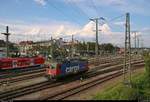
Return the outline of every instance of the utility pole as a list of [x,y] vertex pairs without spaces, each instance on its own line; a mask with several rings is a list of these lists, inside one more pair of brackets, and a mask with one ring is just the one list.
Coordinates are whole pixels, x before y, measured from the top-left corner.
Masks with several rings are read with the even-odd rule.
[[135,50],[137,53],[137,31],[133,31],[134,35],[134,38]]
[[7,25],[6,28],[6,33],[1,33],[6,36],[6,54],[8,58],[9,56],[9,35],[10,35],[9,31],[9,27]]
[[[141,51],[142,45],[141,43],[143,43],[142,40],[142,35],[138,35],[137,39],[138,47],[138,53],[142,52]],[[143,50],[142,51],[143,53]]]
[[96,56],[98,56],[98,44],[99,46],[98,41],[98,30],[99,32],[98,27],[98,22],[100,18],[93,18],[95,19],[90,19],[90,20],[95,22],[96,24],[96,39],[95,52]]
[[51,36],[51,51],[50,49],[51,56],[52,61],[53,59],[53,38]]
[[141,39],[139,37],[141,36],[137,36],[137,47],[139,51],[140,45],[139,46],[140,41],[139,39]]
[[72,34],[72,47],[71,56],[73,59],[74,55],[74,36]]
[[89,42],[87,42],[87,52],[89,55]]
[[95,47],[96,52],[96,56],[98,56],[98,44],[99,46],[98,41],[98,19],[96,19],[96,49]]
[[141,43],[142,55],[144,51],[144,46],[143,41],[145,40],[141,39]]
[[[126,18],[125,33],[125,45],[124,60],[124,66],[123,70],[124,78],[124,84],[128,84],[127,85],[131,86],[131,46],[130,31],[130,14],[128,13],[126,13]],[[128,78],[129,75],[129,80]]]

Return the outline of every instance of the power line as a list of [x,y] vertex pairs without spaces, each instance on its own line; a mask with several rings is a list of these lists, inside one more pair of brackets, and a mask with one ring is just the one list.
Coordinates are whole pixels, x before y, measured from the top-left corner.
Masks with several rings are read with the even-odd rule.
[[98,16],[99,14],[98,9],[95,4],[93,0],[91,0],[91,5],[92,3],[93,7],[95,10]]
[[111,25],[111,22],[123,17],[124,17],[124,15],[120,15],[120,16],[115,17],[109,20],[108,20],[104,18],[103,17],[103,21],[107,22],[105,23],[108,24],[111,29],[113,29]]
[[116,17],[115,17],[109,20],[108,22],[111,22],[123,17],[124,17],[124,14],[121,15]]
[[[89,19],[89,16],[85,13],[81,9],[79,13],[79,10],[75,10],[72,6],[77,7],[78,9],[76,2],[72,1],[70,2],[70,0],[66,0],[68,4],[69,3],[71,8],[72,7],[72,9],[74,9],[74,11],[77,11],[79,15],[83,15],[84,14],[86,18]],[[71,5],[73,5],[71,6]],[[82,13],[81,13],[82,12]]]
[[124,17],[124,14],[123,13],[122,15],[115,17],[109,20],[104,19],[109,26],[110,27],[112,28],[111,23],[112,22],[120,18]]
[[[86,13],[82,10],[79,11],[83,13],[81,14],[83,14],[88,18],[86,19],[90,19],[90,16],[86,14],[88,13]],[[78,7],[76,8],[82,9],[80,8],[79,7],[75,1],[75,0],[70,1],[74,4],[72,5]]]
[[[123,17],[125,15],[121,15],[116,17],[115,17],[110,20],[106,20],[105,18],[100,18],[104,21],[105,21],[103,25],[106,24],[108,24],[108,26],[112,29],[113,29],[110,22],[111,22],[118,19]],[[101,25],[100,22],[99,24]],[[107,23],[105,23],[105,22],[106,22]],[[112,39],[113,39],[113,38],[112,37]]]
[[97,9],[93,1],[94,0],[91,0],[91,4],[93,8],[94,9],[96,14],[97,14],[98,17],[99,15],[98,10]]
[[[68,20],[67,18],[72,19],[70,20],[74,21],[80,25],[80,24],[81,23],[76,20],[69,17],[68,16],[59,6],[59,8],[55,5],[53,5],[55,4],[51,2],[51,5],[49,6],[51,6],[61,13],[64,17]],[[50,0],[50,1],[51,1],[52,0]]]

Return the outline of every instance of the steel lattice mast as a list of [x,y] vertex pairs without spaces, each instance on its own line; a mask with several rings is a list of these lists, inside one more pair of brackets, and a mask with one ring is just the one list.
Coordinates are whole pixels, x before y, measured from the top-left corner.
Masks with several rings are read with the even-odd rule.
[[124,66],[123,70],[124,78],[124,83],[126,84],[130,84],[131,82],[131,46],[130,31],[130,14],[128,13],[126,13],[126,17],[125,32],[125,45],[124,60]]

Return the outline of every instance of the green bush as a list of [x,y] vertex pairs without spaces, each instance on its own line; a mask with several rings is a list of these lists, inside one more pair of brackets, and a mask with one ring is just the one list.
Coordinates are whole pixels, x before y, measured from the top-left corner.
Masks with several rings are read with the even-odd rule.
[[[148,79],[150,80],[150,55],[148,53],[147,56],[145,56],[144,60],[145,60],[145,70],[146,70],[146,74]],[[150,81],[149,82],[150,82]]]
[[[144,77],[145,79],[145,75],[143,74],[137,75],[139,74],[135,75],[134,74],[133,81],[133,87],[131,88],[122,84],[118,84],[114,86],[116,87],[112,86],[106,89],[102,92],[97,94],[93,99],[98,100],[136,100],[140,94],[141,90],[143,89],[142,86],[143,88],[142,83],[144,82],[143,79]],[[136,88],[138,87],[139,89]]]
[[115,99],[120,100],[133,100],[141,98],[141,99],[145,100],[149,99],[150,101],[150,57],[149,53],[147,53],[144,55],[145,65],[145,71],[147,71],[143,74],[138,75],[140,74],[138,74],[133,77],[132,84],[132,88],[126,86],[122,84],[119,84],[114,87],[111,87],[98,94],[94,97],[94,99],[99,100],[117,100]]
[[137,98],[134,96],[137,96],[137,90],[132,88],[130,88],[121,84],[120,84],[118,85],[115,87],[114,87],[111,89],[107,91],[106,90],[103,92],[98,94],[93,98],[96,100],[117,100],[115,99],[120,100],[133,100]]

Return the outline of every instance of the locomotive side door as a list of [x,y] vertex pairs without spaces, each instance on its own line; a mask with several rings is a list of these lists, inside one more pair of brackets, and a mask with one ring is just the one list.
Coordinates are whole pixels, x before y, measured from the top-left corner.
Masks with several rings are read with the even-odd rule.
[[34,58],[31,58],[30,61],[31,62],[30,65],[31,66],[35,65],[34,64]]
[[73,60],[71,64],[71,65],[73,68],[72,67],[72,72],[75,74],[79,72],[80,70],[79,61],[77,60]]
[[64,76],[68,74],[70,74],[70,61],[64,61],[62,64],[61,68],[61,72],[62,76]]
[[71,74],[75,73],[78,73],[79,69],[79,65],[78,60],[72,60],[70,61],[69,62],[69,67],[66,68],[66,72],[69,73],[73,73]]

